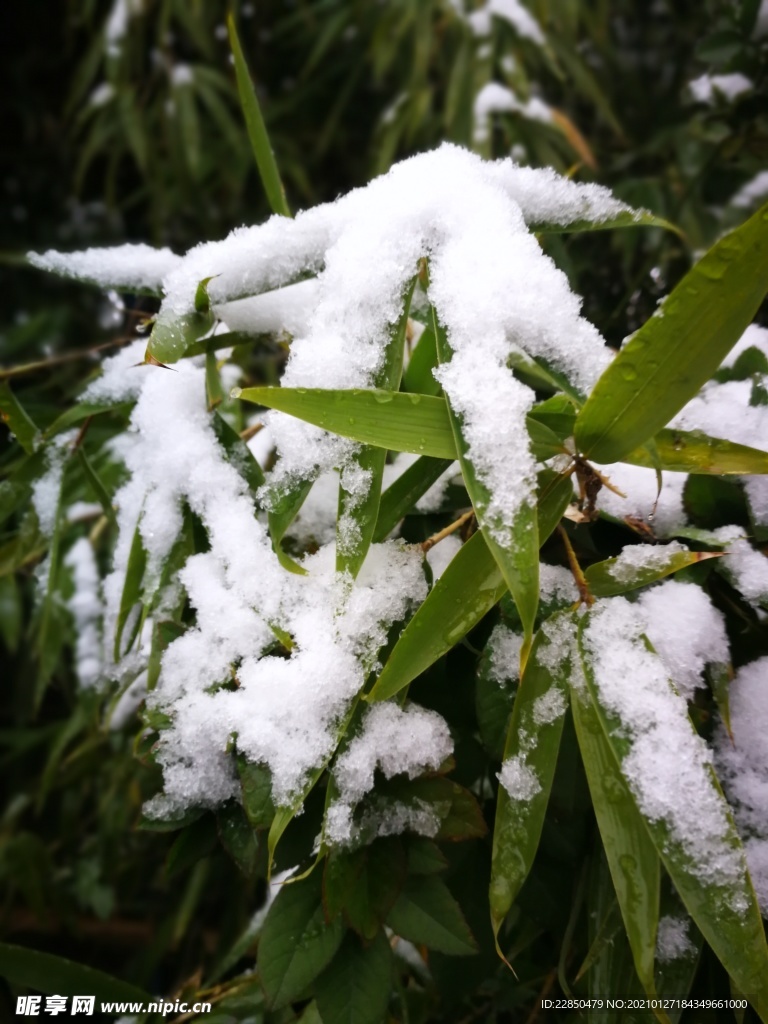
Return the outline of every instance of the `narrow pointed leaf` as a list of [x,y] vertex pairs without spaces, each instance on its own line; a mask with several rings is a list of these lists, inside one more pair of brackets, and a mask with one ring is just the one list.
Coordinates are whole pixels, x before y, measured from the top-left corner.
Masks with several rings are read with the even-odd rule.
[[[377,522],[382,481],[387,452],[379,447],[367,446],[353,456],[357,480],[363,475],[366,479],[364,495],[348,491],[345,485],[347,470],[341,472],[336,537],[336,571],[350,573],[353,578],[357,576],[370,546]],[[406,332],[411,300],[416,281],[414,277],[405,292],[402,312],[398,321],[391,329],[382,367],[378,372],[374,382],[376,386],[396,392],[401,382]]]
[[[661,814],[652,817],[640,811],[639,784],[636,773],[625,774],[625,766],[636,745],[620,720],[602,705],[591,654],[582,634],[588,624],[583,621],[579,642],[586,683],[579,711],[586,710],[587,718],[579,735],[580,743],[589,733],[589,741],[601,747],[602,780],[618,773],[657,852],[689,913],[716,955],[737,985],[753,1003],[762,1020],[768,1021],[768,949],[759,908],[748,873],[743,849],[730,810],[711,767],[703,762],[700,769],[687,765],[688,791],[691,792],[691,772],[700,770],[702,814],[712,816],[716,807],[718,820],[724,830],[723,834],[709,833],[705,858],[701,860],[689,852]],[[639,830],[627,853],[636,865]],[[699,744],[692,722],[687,718],[687,724]],[[624,868],[634,868],[628,859],[624,861]],[[623,797],[617,801],[623,808],[627,804]],[[639,893],[631,895],[635,906]],[[606,793],[606,803],[610,802],[611,793]],[[692,808],[687,806],[686,813],[690,816]],[[648,653],[655,656],[648,644]]]
[[447,469],[453,462],[449,459],[435,459],[425,456],[415,462],[382,493],[381,497],[376,525],[373,538],[375,542],[383,541],[395,527],[400,520],[411,511],[417,502]]
[[753,215],[747,222],[717,242],[680,282],[653,317],[644,324],[603,373],[577,419],[575,435],[578,447],[587,456],[605,464],[620,460],[658,432],[693,397],[710,377],[752,320],[768,288],[768,205]]
[[[464,437],[461,417],[450,409],[450,418],[465,484],[487,544],[515,601],[524,631],[524,652],[531,642],[539,595],[539,543],[534,495],[522,495],[512,523],[506,528],[503,540],[499,540],[499,532],[487,518],[492,496],[477,474],[468,453],[469,446]],[[437,342],[437,354],[441,365],[450,362],[452,354],[444,328],[439,324],[433,308],[433,326]],[[524,444],[528,440],[522,437],[519,443]]]
[[0,381],[0,418],[7,426],[27,454],[33,454],[39,434],[39,430],[17,399],[7,381]]
[[610,230],[618,228],[641,227],[659,227],[681,235],[680,229],[670,222],[645,210],[625,210],[607,218],[599,220],[584,219],[560,222],[552,220],[528,222],[528,228],[535,233],[578,233],[587,231]]
[[646,562],[633,565],[621,557],[608,559],[594,564],[585,570],[585,577],[591,594],[595,597],[605,597],[623,594],[648,585],[702,560],[720,556],[718,552],[667,551],[662,547],[649,549],[643,546],[626,547],[624,552],[637,550],[646,557]]
[[[701,431],[680,431],[672,429],[665,429],[658,432],[653,438],[660,470],[697,474],[738,475],[763,474],[768,473],[768,453],[748,446],[709,436]],[[646,450],[639,447],[624,457],[624,461],[637,465],[655,468],[653,460]]]
[[[478,531],[458,551],[400,637],[367,699],[382,700],[394,695],[424,671],[463,638],[503,596],[508,587],[482,533]],[[555,528],[572,497],[572,485],[568,479],[548,471],[540,475],[540,494],[537,511],[539,536],[542,544]]]
[[277,165],[264,122],[256,94],[237,33],[234,17],[230,14],[227,19],[230,43],[234,61],[238,90],[249,138],[264,189],[273,212],[287,217],[291,216]]
[[348,933],[332,962],[317,980],[314,988],[317,1005],[318,1019],[324,1024],[381,1024],[385,1020],[392,982],[392,950],[383,931],[379,930],[371,944],[365,948],[354,934]]
[[595,709],[583,695],[573,692],[572,699],[574,724],[603,844],[638,976],[649,996],[654,994],[654,959],[659,910],[660,861],[656,850],[598,721]]
[[334,391],[322,389],[265,387],[244,389],[234,394],[241,399],[287,413],[327,430],[358,441],[392,450],[454,460],[457,455],[447,404],[443,398],[372,389]]
[[91,463],[82,446],[77,449],[78,457],[85,475],[94,494],[111,524],[117,528],[117,521],[115,511],[109,495],[103,482]]
[[470,955],[477,952],[477,945],[458,904],[442,880],[434,876],[422,876],[408,879],[403,890],[388,915],[387,922],[394,932],[401,937],[448,955]]
[[[516,696],[505,744],[494,830],[489,898],[493,931],[496,936],[532,866],[540,839],[555,770],[567,705],[570,659],[566,657],[552,665],[552,645],[545,627],[537,632]],[[513,797],[504,786],[505,768],[517,784],[518,796]],[[557,613],[550,621],[555,630],[571,613]]]
[[305,570],[294,561],[282,548],[282,540],[289,527],[294,520],[307,497],[312,486],[312,481],[299,480],[292,488],[284,493],[274,502],[268,514],[268,524],[274,550],[282,566],[290,571],[301,575],[305,574]]
[[422,333],[410,356],[408,363],[403,372],[403,390],[410,392],[435,396],[439,394],[441,387],[432,372],[437,367],[437,356],[434,332],[431,326],[427,326]]
[[296,999],[329,963],[341,944],[345,929],[340,918],[327,923],[321,899],[319,874],[312,874],[307,879],[283,886],[269,911],[259,944],[258,966],[264,989],[270,1005],[277,1009]]
[[155,320],[148,343],[145,357],[147,362],[154,360],[161,364],[174,363],[184,356],[191,345],[198,341],[212,329],[214,322],[213,312],[202,313],[194,312],[177,316],[161,311]]
[[146,562],[146,554],[143,544],[139,527],[137,523],[129,554],[124,584],[119,607],[115,633],[113,656],[115,661],[119,661],[123,653],[122,635],[130,612],[141,598]]
[[137,1001],[145,1005],[153,998],[138,987],[98,970],[52,954],[6,943],[0,943],[0,974],[8,981],[15,985],[45,993],[69,996],[88,994],[96,996],[97,1000],[111,1001],[116,1000]]

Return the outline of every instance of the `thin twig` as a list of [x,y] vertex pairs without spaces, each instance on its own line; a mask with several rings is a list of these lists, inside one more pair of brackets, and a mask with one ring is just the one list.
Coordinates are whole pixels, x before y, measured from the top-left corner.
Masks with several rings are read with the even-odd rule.
[[470,509],[455,521],[440,531],[427,538],[421,545],[421,550],[425,553],[446,537],[450,535],[463,526],[474,514],[474,509]]
[[558,524],[557,529],[565,547],[570,569],[574,577],[580,596],[582,602],[589,606],[594,603],[594,599],[589,590],[588,584],[569,539],[567,533],[561,524]]
[[246,443],[260,432],[267,425],[262,422],[257,422],[241,431],[239,437]]
[[49,357],[49,358],[5,369],[0,368],[0,380],[35,372],[68,362],[89,358],[96,353],[108,349],[121,346],[135,340],[134,335],[128,335],[87,349],[81,349]]

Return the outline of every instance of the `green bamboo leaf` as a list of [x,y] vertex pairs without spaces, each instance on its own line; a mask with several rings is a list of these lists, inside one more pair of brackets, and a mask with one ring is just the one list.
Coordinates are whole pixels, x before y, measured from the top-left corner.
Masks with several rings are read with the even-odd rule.
[[267,841],[268,849],[268,872],[271,869],[277,844],[292,820],[303,808],[305,800],[322,775],[335,754],[338,745],[346,734],[355,713],[359,704],[359,696],[352,701],[346,714],[337,727],[336,741],[333,747],[322,761],[308,776],[303,786],[293,799],[290,805],[278,807],[269,829]]
[[575,728],[602,840],[638,977],[649,995],[655,994],[654,961],[659,912],[660,863],[658,855],[605,736],[600,727],[595,709],[585,696],[574,690],[571,703]]
[[151,692],[155,689],[160,676],[162,656],[169,645],[186,631],[186,627],[174,621],[165,620],[155,623],[152,633],[151,647],[147,667],[147,691]]
[[79,446],[76,450],[81,466],[95,496],[113,527],[117,528],[117,519],[111,499],[103,482],[93,466],[83,447]]
[[441,387],[432,372],[437,366],[437,356],[434,332],[431,326],[426,326],[411,354],[403,373],[403,390],[414,393],[435,396],[439,394]]
[[224,848],[229,854],[237,866],[248,879],[254,877],[258,861],[258,847],[256,835],[242,806],[237,801],[230,801],[218,809],[216,816],[219,837]]
[[[353,578],[357,576],[370,546],[375,529],[378,515],[382,481],[387,452],[381,448],[367,446],[353,456],[353,463],[367,480],[366,493],[362,496],[349,492],[345,486],[346,469],[341,472],[336,537],[336,568],[338,572],[348,572]],[[408,316],[416,278],[410,282],[404,296],[403,309],[399,319],[391,330],[382,368],[376,375],[374,383],[378,388],[397,391],[401,381]],[[353,474],[357,479],[361,474]]]
[[597,220],[582,219],[566,222],[544,221],[533,221],[528,223],[529,230],[535,233],[579,233],[587,231],[606,230],[633,227],[659,227],[682,236],[681,230],[672,223],[645,210],[626,210],[605,219]]
[[325,862],[323,881],[323,898],[327,916],[330,920],[342,912],[346,923],[366,941],[372,941],[380,930],[404,883],[408,868],[406,854],[400,836],[376,838],[371,844],[353,851],[332,850]]
[[340,918],[326,922],[321,896],[319,873],[314,873],[307,878],[283,886],[268,913],[259,945],[258,965],[265,993],[271,1007],[278,1009],[300,996],[332,959],[341,944],[345,929]]
[[375,389],[334,391],[322,389],[263,387],[259,388],[235,389],[233,396],[256,404],[288,413],[322,428],[364,443],[392,450],[454,460],[457,455],[447,404],[443,398]]
[[20,589],[13,575],[0,575],[0,638],[7,649],[11,654],[16,653],[22,633],[23,609]]
[[[729,475],[747,475],[768,473],[768,453],[748,446],[710,436],[700,431],[682,431],[671,429],[665,429],[658,432],[653,438],[660,470],[698,474]],[[644,448],[638,448],[626,455],[623,461],[655,469],[654,460]]]
[[213,428],[219,442],[224,450],[229,461],[248,485],[252,498],[257,502],[257,493],[265,481],[263,471],[248,446],[220,414],[216,413],[211,420]]
[[640,329],[605,370],[577,419],[575,435],[579,449],[587,456],[605,464],[620,460],[658,432],[692,398],[712,375],[753,318],[768,288],[768,206],[763,207],[739,228],[723,237],[686,275],[655,314]]
[[[478,531],[461,547],[401,635],[375,685],[365,699],[382,700],[391,697],[418,676],[463,638],[503,596],[508,587],[482,533]],[[548,471],[540,475],[540,494],[537,510],[539,536],[542,544],[555,528],[572,497],[572,487],[569,479]]]
[[249,138],[264,189],[273,212],[287,217],[291,216],[276,162],[263,119],[260,107],[238,36],[233,15],[229,14],[227,20],[230,43],[234,61],[238,91]]
[[315,1019],[324,1024],[383,1024],[387,1017],[387,1010],[392,982],[392,950],[383,931],[379,930],[371,944],[365,948],[354,934],[348,933],[338,952],[330,964],[317,980],[314,988],[318,1013]]
[[43,437],[47,440],[89,418],[107,412],[114,412],[119,415],[126,415],[132,410],[133,402],[124,402],[107,404],[87,401],[79,403],[58,416],[53,422],[43,433]]
[[305,575],[305,570],[294,561],[282,548],[282,539],[305,501],[313,484],[312,480],[298,480],[292,487],[279,495],[272,498],[272,505],[268,514],[268,524],[274,550],[282,566],[289,571],[299,575]]
[[117,662],[132,644],[139,629],[139,617],[137,617],[133,632],[126,645],[121,643],[124,629],[130,613],[141,599],[143,583],[147,558],[140,532],[139,524],[137,523],[131,545],[120,602],[116,626],[113,653],[113,658]]
[[[493,932],[497,935],[532,866],[538,848],[555,770],[568,700],[568,681],[571,667],[569,657],[552,664],[553,647],[545,624],[537,633],[516,696],[504,750],[494,830],[489,899]],[[555,614],[548,622],[555,633],[571,619],[570,611]],[[504,786],[505,777],[519,795],[513,798]]]
[[99,1000],[112,1002],[116,1000],[139,1002],[145,1005],[152,1000],[152,996],[140,988],[101,971],[58,956],[6,943],[0,943],[0,974],[10,983],[45,993],[69,996],[86,994],[93,995]]
[[[588,622],[581,621],[579,645],[586,684],[579,701],[573,700],[575,715],[583,715],[579,741],[592,746],[593,773],[585,762],[593,796],[599,783],[604,789],[606,778],[612,778],[624,788],[613,787],[614,803],[610,810],[615,815],[617,805],[627,814],[630,801],[635,808],[637,819],[644,827],[685,906],[706,940],[735,983],[752,1002],[763,1021],[768,1021],[768,948],[758,905],[747,870],[743,849],[729,808],[712,769],[708,768],[705,784],[711,788],[702,799],[719,803],[727,831],[720,839],[712,835],[708,859],[715,862],[719,854],[726,863],[739,862],[739,875],[727,883],[714,883],[685,849],[664,820],[643,815],[638,808],[631,777],[628,784],[624,776],[623,763],[633,747],[621,722],[601,705],[590,655],[581,637]],[[612,874],[618,890],[622,871],[635,871],[638,865],[638,850],[643,848],[638,824],[632,842],[628,841],[625,859]],[[627,894],[635,908],[642,891]],[[610,804],[611,791],[604,793],[604,805]]]
[[387,924],[401,937],[448,955],[464,956],[478,953],[477,945],[458,904],[442,880],[434,876],[422,876],[414,878],[409,878],[387,917]]
[[153,359],[162,364],[174,363],[184,356],[191,345],[199,340],[210,331],[214,323],[213,312],[201,313],[195,311],[177,317],[161,310],[154,322],[148,343],[146,359],[150,363]]
[[7,426],[26,453],[30,455],[34,453],[40,433],[36,425],[26,412],[12,391],[8,381],[0,381],[0,418]]
[[[688,995],[692,986],[699,964],[703,947],[703,937],[690,917],[667,875],[662,877],[656,967],[656,991],[661,998]],[[682,1008],[669,1008],[668,1015],[672,1024],[677,1024],[683,1012]],[[668,949],[672,935],[672,949]]]
[[703,560],[719,556],[719,552],[698,552],[674,550],[670,551],[663,547],[651,549],[636,545],[623,550],[633,553],[637,550],[645,557],[645,563],[636,565],[627,562],[626,557],[611,558],[594,564],[585,570],[585,576],[591,594],[595,597],[607,597],[625,593],[651,584],[669,575]]
[[[486,513],[491,504],[491,494],[479,478],[468,455],[469,446],[464,437],[461,417],[453,412],[449,402],[450,418],[465,484],[487,545],[498,565],[516,604],[523,627],[524,641],[521,659],[525,660],[532,638],[539,596],[539,546],[537,516],[534,495],[522,495],[520,504],[502,542],[497,539],[497,532],[487,520]],[[436,338],[438,359],[441,364],[449,363],[452,355],[445,330],[439,323],[433,307],[433,326]]]
[[373,538],[374,542],[384,541],[400,520],[411,511],[416,503],[447,469],[453,462],[449,459],[436,459],[426,456],[415,461],[381,496],[377,521]]
[[[233,397],[287,413],[327,430],[363,443],[391,450],[454,461],[458,456],[448,407],[445,398],[379,389],[357,389],[341,390],[270,387],[233,389]],[[557,434],[540,421],[531,416],[528,421],[532,452],[537,459],[543,460],[562,453],[563,449]]]
[[238,754],[236,760],[237,768],[240,779],[243,808],[252,827],[257,830],[269,828],[275,816],[275,809],[271,794],[272,786],[272,777],[269,768],[263,764],[248,762],[242,754]]

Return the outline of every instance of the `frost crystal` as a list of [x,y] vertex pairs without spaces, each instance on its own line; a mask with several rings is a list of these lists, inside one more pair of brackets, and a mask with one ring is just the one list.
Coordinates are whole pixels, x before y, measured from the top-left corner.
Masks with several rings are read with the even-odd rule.
[[656,960],[660,963],[667,963],[674,960],[689,958],[697,951],[688,934],[689,918],[667,915],[660,918],[658,924],[656,952]]

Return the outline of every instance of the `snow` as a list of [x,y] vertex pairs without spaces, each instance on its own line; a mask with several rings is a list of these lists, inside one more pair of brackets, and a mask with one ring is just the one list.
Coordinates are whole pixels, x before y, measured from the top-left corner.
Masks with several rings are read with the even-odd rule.
[[143,9],[143,0],[115,0],[105,25],[105,36],[108,54],[114,57],[120,54],[124,37],[128,32],[130,20],[141,13]]
[[744,840],[750,872],[763,913],[768,914],[768,657],[763,657],[740,668],[729,687],[730,720],[733,740],[723,724],[719,725],[715,738],[715,762],[729,800],[734,807],[736,822]]
[[[768,170],[759,172],[739,190],[730,200],[730,206],[739,209],[748,209],[758,205],[768,197]],[[768,2],[765,7],[768,13]]]
[[427,560],[431,568],[435,583],[443,574],[452,560],[461,548],[462,544],[460,537],[452,533],[444,538],[427,552]]
[[49,537],[53,535],[58,518],[65,462],[69,452],[69,448],[76,436],[75,432],[69,431],[55,437],[45,450],[45,471],[34,483],[32,489],[32,504],[36,512],[41,533]]
[[487,644],[487,649],[490,658],[489,667],[489,678],[501,686],[507,682],[517,680],[519,676],[520,664],[520,653],[523,641],[522,635],[499,623],[492,631]]
[[545,45],[546,40],[543,32],[538,22],[519,0],[487,0],[484,4],[465,17],[477,36],[484,37],[491,33],[492,15],[509,23],[520,37],[530,40],[540,46]]
[[659,919],[658,925],[656,949],[656,963],[666,963],[676,960],[689,958],[696,953],[696,948],[688,935],[689,919],[672,915],[665,915]]
[[703,673],[707,664],[728,664],[730,660],[728,642],[722,613],[715,608],[704,591],[699,586],[670,579],[641,592],[638,602],[646,622],[645,633],[664,664],[670,678],[681,695],[689,700],[693,698],[696,688],[704,685]]
[[102,651],[100,625],[103,610],[100,594],[100,577],[92,545],[87,539],[81,538],[70,548],[63,562],[71,573],[74,591],[67,604],[74,623],[76,633],[75,656],[76,670],[80,685],[85,689],[93,688],[99,683],[102,671]]
[[597,602],[592,609],[583,635],[585,651],[591,663],[601,706],[621,721],[621,733],[629,742],[629,750],[622,762],[622,770],[642,814],[653,822],[663,822],[669,830],[670,840],[686,858],[690,870],[706,885],[736,890],[729,897],[733,910],[744,911],[747,895],[739,891],[743,868],[741,855],[729,844],[730,826],[725,806],[713,785],[710,773],[711,757],[704,741],[695,733],[688,718],[686,701],[670,686],[666,665],[643,642],[644,623],[635,606],[621,596]]
[[747,601],[754,605],[768,605],[768,557],[750,545],[746,539],[738,539],[730,543],[722,562],[722,571]]
[[622,497],[604,486],[599,493],[596,507],[619,520],[629,516],[649,523],[659,537],[670,536],[678,527],[686,525],[687,519],[683,504],[683,490],[686,478],[685,474],[662,471],[662,489],[656,505],[658,487],[655,470],[623,463],[617,463],[607,466],[594,465],[610,480],[612,485],[627,496]]
[[609,568],[610,577],[621,583],[630,583],[640,578],[643,573],[654,572],[663,572],[675,555],[688,553],[689,549],[684,545],[676,541],[672,541],[662,546],[655,546],[640,544],[627,544]]
[[518,802],[526,802],[530,800],[541,791],[541,785],[533,769],[526,764],[522,755],[516,755],[504,761],[501,770],[498,774],[498,778],[511,800]]
[[157,249],[143,243],[104,248],[91,248],[79,252],[67,253],[50,250],[41,254],[30,252],[26,256],[32,265],[64,276],[93,283],[106,289],[159,291],[163,279],[181,264],[181,258],[167,248]]
[[517,113],[529,120],[550,124],[553,119],[550,107],[541,100],[535,97],[524,101],[519,99],[511,89],[496,82],[486,84],[477,95],[474,104],[474,139],[477,143],[486,141],[490,134],[490,116],[495,113]]
[[93,108],[98,108],[104,106],[111,101],[115,94],[114,86],[109,82],[105,81],[96,86],[89,95],[88,100],[88,105]]
[[754,83],[741,73],[729,73],[731,74],[714,75],[704,74],[688,83],[689,91],[696,102],[713,105],[721,99],[731,101],[754,87]]
[[[332,843],[348,843],[354,836],[352,816],[355,807],[374,786],[374,770],[379,769],[387,779],[402,773],[414,778],[428,770],[436,771],[454,750],[448,726],[439,714],[412,704],[402,710],[393,702],[374,704],[367,710],[362,728],[338,759],[333,772],[340,795],[330,809],[326,826],[326,840]],[[411,809],[400,807],[391,815],[378,822],[380,834],[391,834],[409,829],[420,831],[421,812],[414,819]],[[433,834],[431,815],[425,833]]]
[[180,87],[190,85],[194,82],[194,70],[190,65],[182,63],[177,63],[172,69],[170,73],[171,82],[174,87]]
[[[733,367],[739,357],[745,351],[751,348],[756,348],[768,358],[768,329],[757,324],[750,324],[722,362],[721,366],[727,368]],[[768,171],[765,176],[766,195],[768,193]],[[768,443],[768,435],[766,435],[766,443]]]

